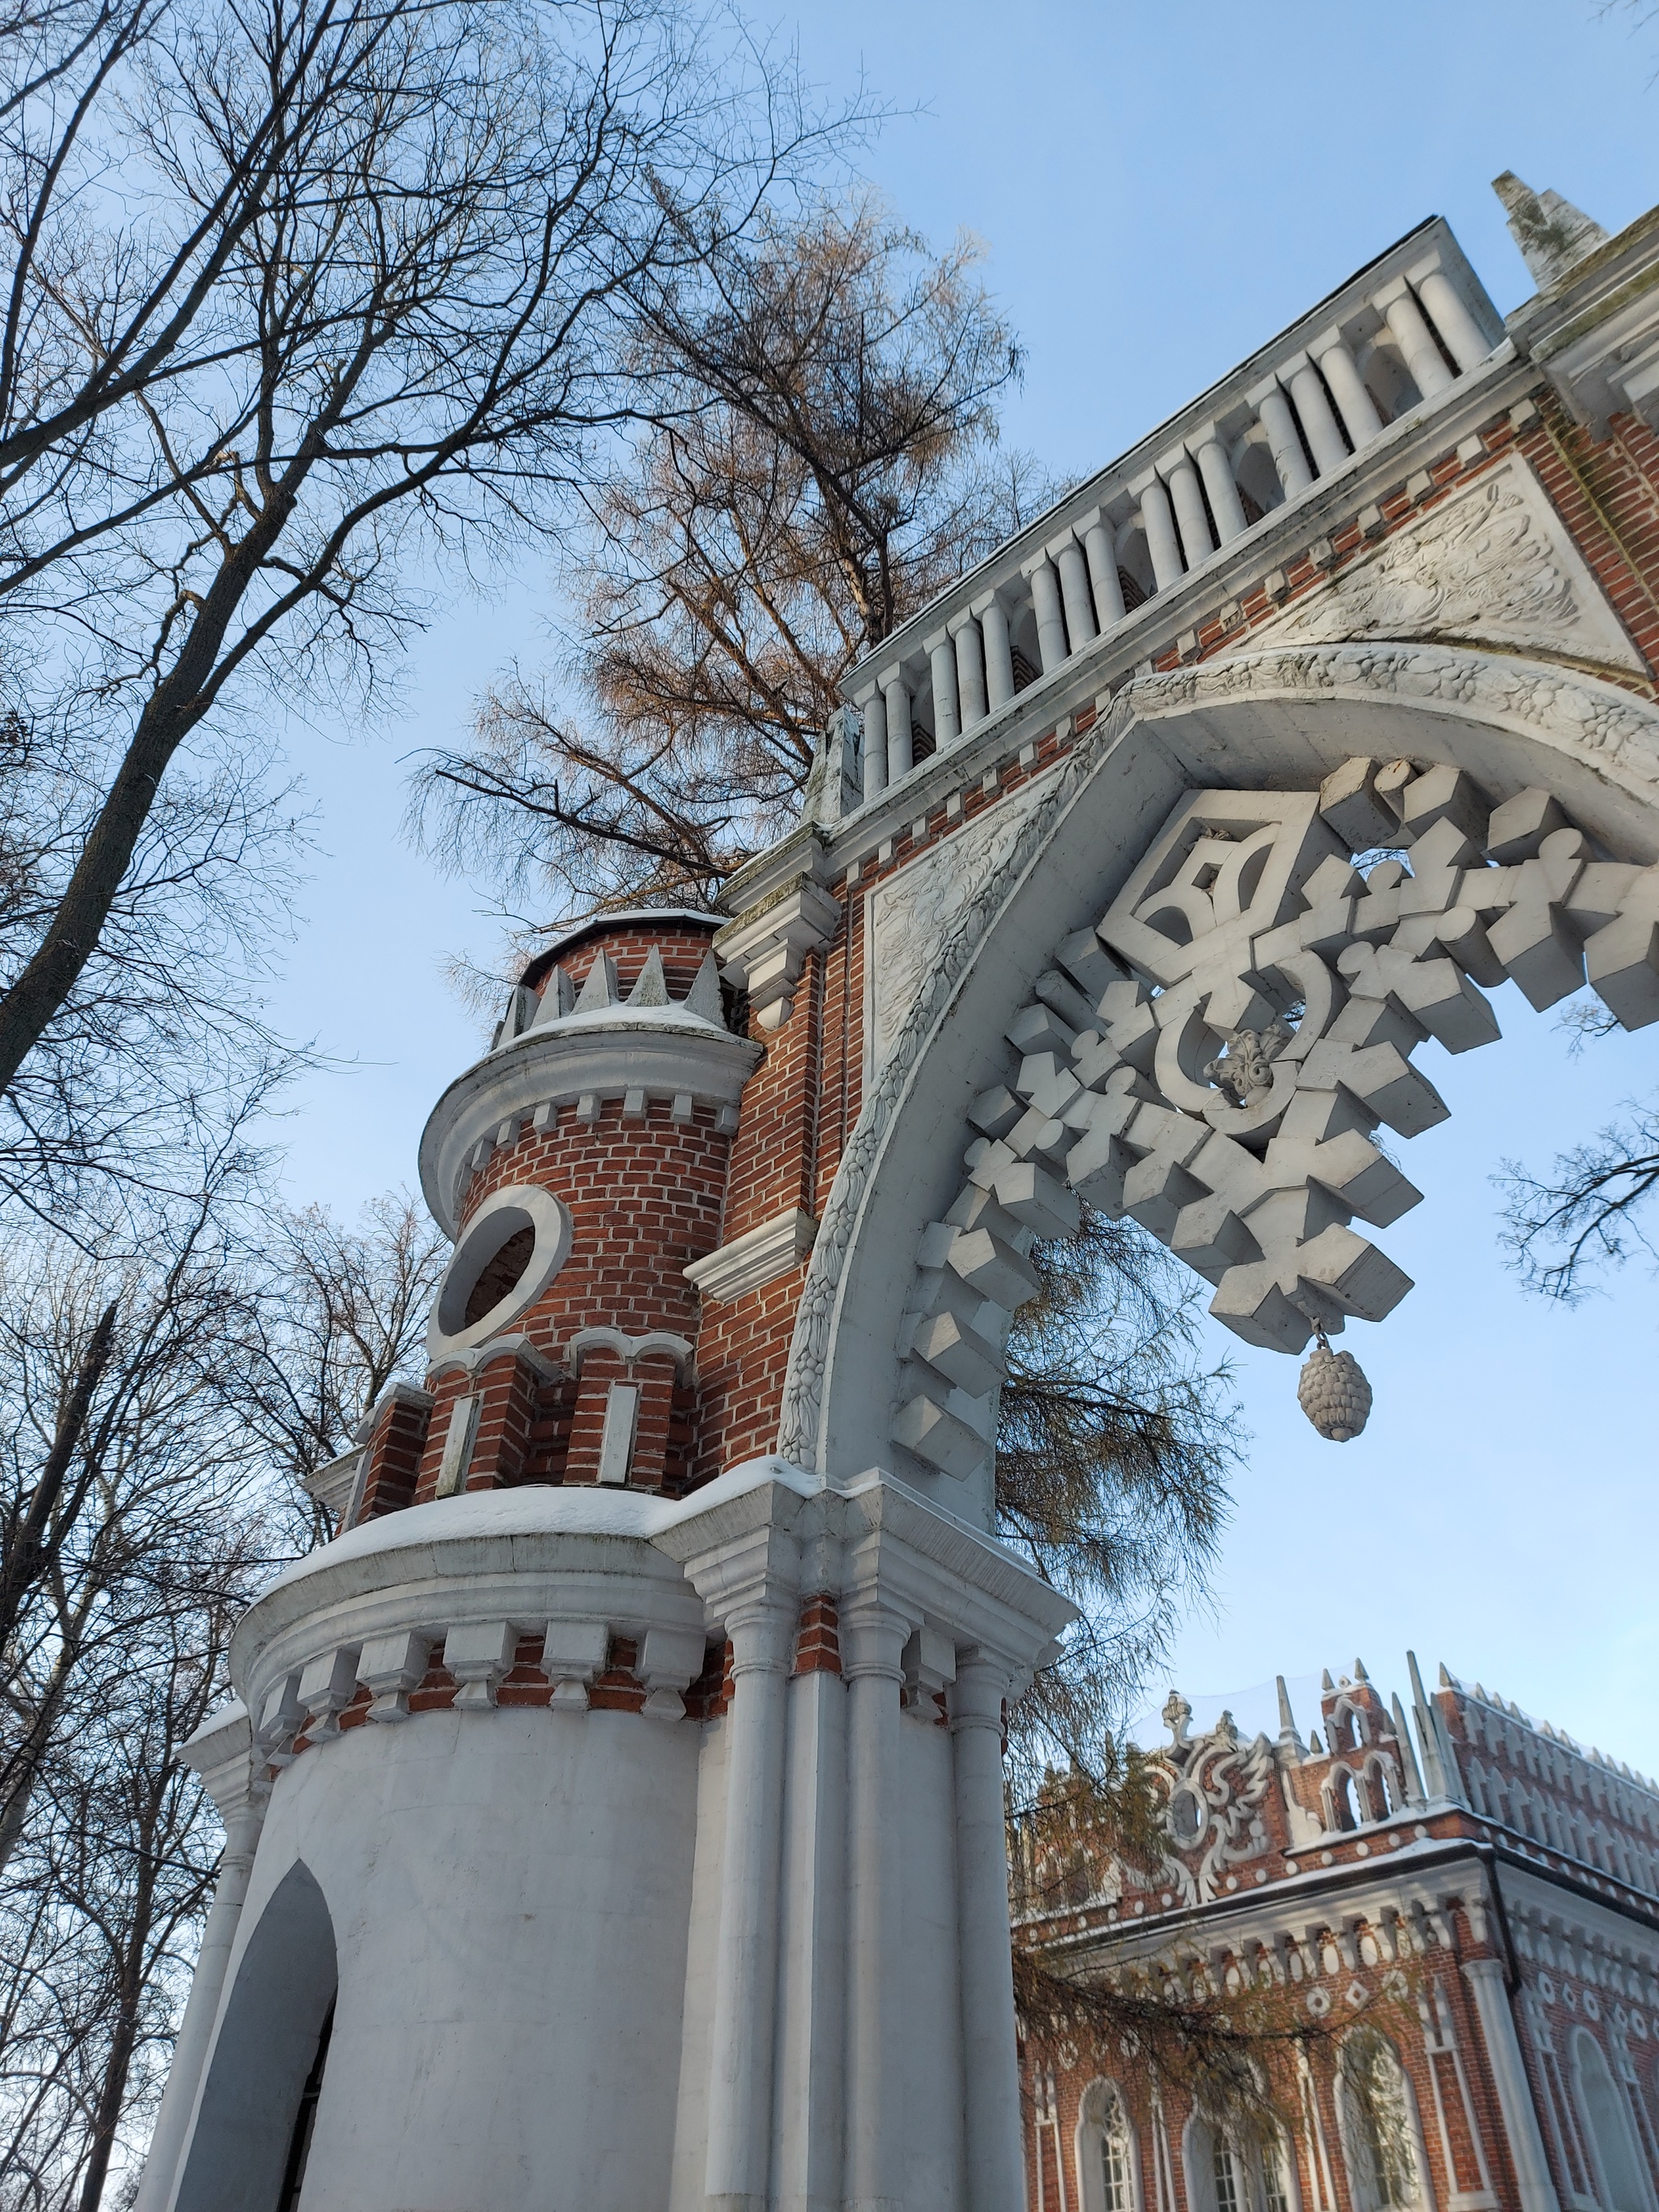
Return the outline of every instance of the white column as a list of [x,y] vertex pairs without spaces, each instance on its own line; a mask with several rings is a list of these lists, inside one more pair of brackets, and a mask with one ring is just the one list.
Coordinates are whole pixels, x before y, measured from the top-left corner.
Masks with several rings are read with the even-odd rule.
[[884,700],[879,690],[873,690],[857,702],[863,723],[863,797],[867,803],[885,789],[888,777],[886,711]]
[[1380,434],[1383,422],[1361,378],[1353,355],[1338,333],[1332,333],[1316,341],[1310,349],[1317,360],[1356,451]]
[[1348,451],[1319,375],[1305,354],[1287,366],[1291,393],[1317,468],[1322,477],[1344,466],[1348,458]]
[[1216,550],[1196,470],[1191,460],[1183,454],[1168,467],[1167,478],[1188,568],[1196,568]]
[[1006,1672],[975,1655],[959,1662],[950,1697],[953,1753],[968,2185],[970,2212],[1016,2212],[1024,2198],[1024,2173],[1012,1966],[1001,1746],[1001,1708],[1007,1685]]
[[1042,669],[1045,675],[1063,664],[1069,655],[1058,580],[1053,566],[1045,554],[1026,569],[1032,592]]
[[934,718],[935,746],[941,751],[955,743],[960,734],[962,722],[959,704],[955,649],[947,632],[943,629],[924,639],[924,648],[929,654]]
[[1226,449],[1213,423],[1197,433],[1189,442],[1189,449],[1195,456],[1221,544],[1224,544],[1243,532],[1248,525]]
[[1079,526],[1082,531],[1095,606],[1103,631],[1109,630],[1124,618],[1125,611],[1116,561],[1112,532],[1097,508]]
[[263,1796],[229,1815],[219,1876],[204,1931],[195,1971],[137,2197],[134,2212],[163,2212],[173,2201],[179,2160],[200,2089],[205,2063],[221,2008],[228,1966],[235,1942],[267,1800]]
[[981,624],[984,649],[988,711],[995,712],[1015,696],[1007,618],[1000,600],[994,594],[984,601],[976,603],[975,610]]
[[896,782],[908,774],[914,763],[910,698],[900,668],[895,666],[884,673],[879,679],[884,697],[887,728],[888,783]]
[[847,1692],[839,1673],[810,1672],[790,1680],[787,1691],[788,1732],[784,1807],[784,1861],[772,2197],[778,2207],[839,2206],[842,2201],[846,1921],[845,1820]]
[[1548,2165],[1500,1961],[1491,1957],[1465,1961],[1462,1971],[1472,1989],[1504,2129],[1515,2166],[1522,2212],[1559,2212],[1559,2203]]
[[902,1948],[902,1869],[897,1811],[902,1654],[909,1631],[906,1619],[870,1598],[858,1601],[842,1613],[843,1670],[848,1690],[848,1948],[845,2203],[848,2212],[897,2212],[904,2199],[900,1989],[895,1966]]
[[1307,489],[1314,480],[1287,396],[1275,380],[1261,388],[1249,398],[1265,430],[1271,457],[1287,501]]
[[733,1694],[726,1724],[728,1734],[726,1812],[715,1964],[705,2190],[709,2203],[725,2212],[763,2212],[769,2189],[774,2027],[777,1978],[786,1692],[795,1609],[775,1597],[756,1596],[732,1607],[724,1622],[732,1645]]
[[1164,590],[1179,580],[1184,571],[1168,493],[1160,479],[1154,474],[1136,489],[1157,589]]
[[959,705],[963,728],[972,728],[987,715],[988,707],[983,648],[980,624],[971,616],[959,617],[952,625]]
[[1454,380],[1419,307],[1404,279],[1400,278],[1371,302],[1382,312],[1423,398],[1428,399],[1449,389]]
[[1492,350],[1455,287],[1442,270],[1437,268],[1423,273],[1417,283],[1419,302],[1462,372],[1468,372],[1486,358]]
[[1059,575],[1067,635],[1073,653],[1100,634],[1091,599],[1087,564],[1081,546],[1073,538],[1068,538],[1054,551]]

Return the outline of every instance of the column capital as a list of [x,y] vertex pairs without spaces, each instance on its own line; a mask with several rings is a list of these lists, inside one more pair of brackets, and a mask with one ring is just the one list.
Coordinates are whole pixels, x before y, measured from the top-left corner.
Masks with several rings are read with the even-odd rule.
[[1013,1686],[1013,1670],[1007,1662],[976,1646],[957,1655],[956,1678],[947,1694],[951,1733],[975,1729],[994,1729],[1000,1736],[1004,1704]]

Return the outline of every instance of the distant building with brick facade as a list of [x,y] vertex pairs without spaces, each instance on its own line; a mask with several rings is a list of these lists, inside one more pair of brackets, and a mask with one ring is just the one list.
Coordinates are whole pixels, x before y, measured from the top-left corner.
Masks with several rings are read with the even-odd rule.
[[1446,1672],[1431,1695],[1410,1661],[1410,1706],[1382,1697],[1360,1668],[1323,1687],[1317,1726],[1304,1741],[1280,1682],[1280,1730],[1243,1741],[1229,1715],[1194,1735],[1187,1703],[1173,1693],[1164,1712],[1170,1734],[1148,1769],[1169,1841],[1163,1864],[1139,1871],[1090,1843],[1087,1828],[1029,1809],[1012,1823],[1017,1939],[1058,1971],[1110,1989],[1227,2014],[1242,2032],[1272,2026],[1257,2059],[1272,2092],[1265,2119],[1230,2130],[1205,2112],[1201,2072],[1165,2080],[1121,2033],[1024,2042],[1029,2205],[1045,2212],[1650,2212],[1659,2196],[1659,1787]]
[[[1423,222],[885,637],[846,678],[797,825],[724,886],[720,912],[604,913],[550,940],[432,1112],[419,1152],[422,1191],[453,1244],[419,1370],[392,1384],[315,1486],[337,1533],[261,1593],[234,1638],[234,1698],[189,1749],[227,1822],[226,1856],[138,2199],[143,2212],[1016,2212],[1026,2186],[1002,1787],[1003,1720],[1076,1613],[998,1534],[994,1444],[1009,1328],[1036,1285],[1033,1243],[1073,1234],[1085,1206],[1137,1223],[1207,1283],[1222,1325],[1292,1356],[1408,1294],[1385,1231],[1419,1196],[1389,1144],[1445,1118],[1437,1060],[1497,1039],[1488,991],[1508,977],[1540,1008],[1588,986],[1628,1029],[1659,1020],[1659,210],[1610,240],[1571,208],[1502,184],[1539,292],[1505,322],[1441,220]],[[1389,2023],[1413,2116],[1412,2173],[1441,2212],[1648,2212],[1644,2137],[1619,2162],[1634,2029],[1644,1796],[1493,1709],[1446,1694],[1419,1778],[1395,1714],[1351,1684],[1321,1719],[1328,1747],[1173,1747],[1170,1889],[1079,1906],[1060,1940],[1285,1983],[1288,2002]],[[1051,2184],[1127,2212],[1354,2212],[1335,2107],[1283,2166],[1209,2166],[1105,2055],[1085,2081],[1056,2067]],[[1503,2038],[1528,1942],[1541,2012]],[[1118,2146],[1074,2161],[1080,2117]],[[1179,1949],[1188,1924],[1234,1963]],[[1321,1417],[1350,1434],[1354,1390]]]

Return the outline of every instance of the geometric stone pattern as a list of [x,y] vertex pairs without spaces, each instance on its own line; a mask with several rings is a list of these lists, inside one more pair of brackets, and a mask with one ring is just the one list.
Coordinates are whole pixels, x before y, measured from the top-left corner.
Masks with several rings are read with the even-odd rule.
[[1455,1054],[1497,1039],[1499,1027],[1484,990],[1511,979],[1540,1010],[1589,983],[1627,1030],[1659,1019],[1659,870],[1607,859],[1546,792],[1528,788],[1497,806],[1458,769],[1353,757],[1312,792],[1197,791],[1177,805],[1096,928],[1068,938],[1006,1035],[1021,1060],[1016,1078],[975,1099],[963,1192],[923,1239],[908,1346],[920,1385],[895,1424],[896,1440],[944,1471],[965,1477],[986,1459],[1012,1313],[1036,1290],[1030,1243],[1074,1229],[1079,1200],[1116,1219],[1129,1215],[1216,1287],[1210,1311],[1246,1341],[1292,1353],[1352,1316],[1380,1322],[1412,1286],[1404,1273],[1352,1223],[1385,1228],[1422,1195],[1374,1140],[1379,1124],[1406,1138],[1446,1119],[1449,1109],[1412,1056],[1431,1036]]

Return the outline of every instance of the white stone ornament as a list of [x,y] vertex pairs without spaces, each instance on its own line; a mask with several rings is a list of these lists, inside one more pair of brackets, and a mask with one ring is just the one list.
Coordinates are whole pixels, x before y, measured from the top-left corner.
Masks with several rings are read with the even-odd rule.
[[1303,1367],[1297,1393],[1304,1412],[1322,1437],[1337,1443],[1350,1441],[1363,1431],[1373,1402],[1370,1386],[1357,1360],[1350,1352],[1334,1352],[1322,1334],[1320,1340]]

